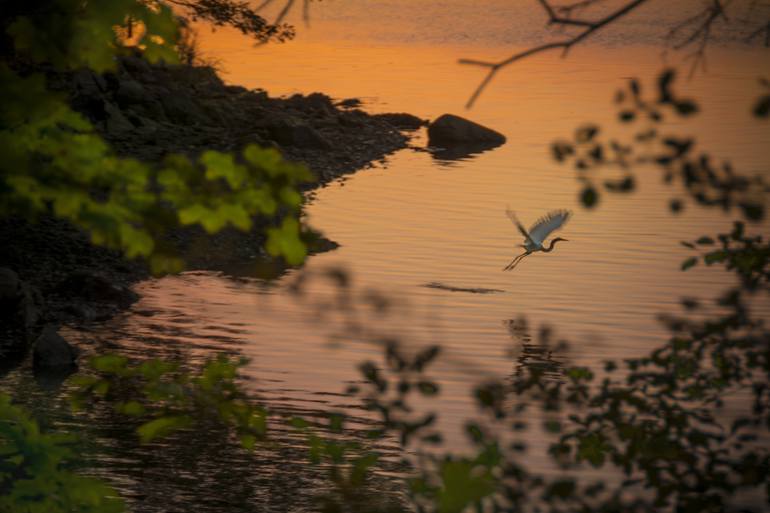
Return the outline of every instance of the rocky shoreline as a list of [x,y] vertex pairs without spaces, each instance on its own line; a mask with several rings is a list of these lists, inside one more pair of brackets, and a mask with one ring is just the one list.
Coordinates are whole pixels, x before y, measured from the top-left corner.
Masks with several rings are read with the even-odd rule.
[[[318,187],[342,175],[354,172],[408,145],[409,133],[427,123],[409,114],[370,115],[356,108],[359,103],[353,99],[336,102],[322,93],[271,99],[266,92],[225,84],[211,67],[152,65],[134,55],[120,58],[116,72],[99,75],[86,69],[66,74],[48,74],[50,87],[67,93],[74,108],[86,116],[119,155],[157,163],[167,152],[194,156],[205,150],[236,151],[251,143],[277,148],[288,160],[306,163],[317,179],[306,188]],[[33,222],[14,218],[0,220],[0,349],[0,373],[22,360],[35,340],[39,346],[54,331],[43,327],[107,319],[138,299],[129,286],[149,275],[143,262],[127,260],[117,252],[92,245],[87,235],[68,223],[54,218],[43,218]],[[247,234],[231,229],[212,237],[195,230],[172,234],[190,267],[209,270],[259,257],[255,252],[263,243],[260,229]],[[327,241],[310,249],[321,250],[335,246]],[[205,248],[218,247],[216,255]]]

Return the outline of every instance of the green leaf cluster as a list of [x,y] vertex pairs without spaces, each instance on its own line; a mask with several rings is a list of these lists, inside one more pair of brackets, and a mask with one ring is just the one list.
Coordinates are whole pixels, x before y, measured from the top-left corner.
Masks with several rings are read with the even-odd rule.
[[[297,185],[313,178],[304,166],[288,163],[274,150],[249,146],[238,156],[208,150],[195,160],[170,154],[160,166],[118,157],[83,116],[73,111],[62,94],[50,91],[42,72],[21,71],[50,65],[60,72],[86,66],[99,72],[114,69],[117,56],[125,49],[120,27],[141,26],[138,46],[147,60],[173,62],[177,25],[170,8],[162,3],[131,0],[83,2],[57,0],[41,13],[31,12],[12,21],[7,29],[15,44],[16,61],[0,61],[0,94],[5,99],[0,109],[0,216],[33,217],[42,214],[51,214],[70,221],[89,232],[94,243],[122,250],[129,258],[146,257],[155,273],[180,271],[182,263],[163,238],[171,229],[198,224],[211,234],[229,226],[249,231],[256,217],[284,216],[281,227],[269,230],[267,248],[272,255],[284,257],[290,264],[302,263],[306,253],[297,214],[302,201]],[[19,58],[33,61],[31,67],[19,67]]]
[[71,405],[77,410],[91,406],[98,401],[106,402],[115,412],[134,419],[137,434],[141,442],[148,443],[198,424],[215,421],[240,440],[245,448],[252,449],[256,442],[267,439],[267,410],[250,401],[238,382],[238,368],[245,364],[245,360],[232,360],[222,356],[206,362],[199,372],[183,371],[175,364],[154,359],[134,364],[124,357],[116,355],[103,355],[92,358],[89,364],[90,372],[76,375],[69,379],[75,388],[70,395]]
[[0,511],[19,513],[67,513],[75,511],[85,513],[117,513],[124,510],[123,502],[112,488],[99,479],[80,475],[71,469],[75,460],[75,437],[68,435],[42,432],[36,421],[23,409],[13,405],[8,395],[0,393]]

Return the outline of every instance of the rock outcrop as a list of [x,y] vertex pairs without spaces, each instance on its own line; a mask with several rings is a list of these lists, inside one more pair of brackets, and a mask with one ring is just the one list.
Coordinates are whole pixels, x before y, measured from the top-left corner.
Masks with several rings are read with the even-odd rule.
[[166,153],[181,153],[193,156],[207,149],[235,151],[250,143],[276,147],[290,160],[305,162],[314,171],[318,183],[325,183],[342,174],[357,170],[391,152],[406,146],[407,137],[398,130],[419,127],[424,121],[405,114],[371,116],[355,108],[351,102],[336,104],[325,94],[295,95],[288,98],[270,98],[265,91],[224,84],[211,67],[152,65],[135,55],[119,59],[117,72],[101,75],[85,70],[53,78],[54,86],[70,93],[73,106],[91,120],[97,128],[119,153],[146,161],[159,161]]
[[21,357],[26,353],[28,343],[36,334],[35,328],[40,320],[41,305],[42,301],[36,289],[20,279],[16,272],[6,267],[0,267],[0,367],[4,360],[11,360]]
[[51,326],[47,326],[42,332],[35,342],[33,353],[33,364],[36,369],[41,370],[50,370],[54,371],[73,370],[77,368],[77,361],[78,351],[72,346]]
[[506,142],[505,136],[489,128],[452,114],[444,114],[428,125],[429,146],[450,147],[464,145],[486,145],[493,147],[501,145]]
[[[137,56],[122,56],[114,72],[99,74],[87,69],[63,73],[45,71],[49,86],[68,95],[73,108],[86,116],[119,155],[157,163],[168,153],[179,153],[194,157],[208,149],[237,152],[250,143],[277,148],[289,160],[305,162],[317,178],[308,188],[331,181],[342,174],[354,172],[396,150],[406,147],[408,138],[398,130],[411,123],[401,113],[395,117],[371,116],[356,108],[360,102],[346,101],[336,105],[326,94],[295,95],[288,98],[270,98],[266,92],[223,83],[211,67],[152,65]],[[38,338],[41,324],[77,323],[105,319],[137,299],[128,285],[148,275],[142,262],[127,261],[118,252],[90,244],[88,235],[65,221],[43,215],[34,223],[21,218],[0,218],[0,269],[0,299],[0,367],[14,354],[24,354],[36,337],[41,343],[35,361],[46,362],[49,348],[67,361],[66,351],[49,329],[44,338]],[[221,254],[239,263],[253,257],[263,241],[262,232],[256,229],[249,233],[226,231],[198,244],[198,234],[169,233],[169,242],[176,245],[191,266],[212,269],[221,268]],[[197,247],[204,248],[200,256],[192,251]],[[212,255],[211,248],[221,249]]]

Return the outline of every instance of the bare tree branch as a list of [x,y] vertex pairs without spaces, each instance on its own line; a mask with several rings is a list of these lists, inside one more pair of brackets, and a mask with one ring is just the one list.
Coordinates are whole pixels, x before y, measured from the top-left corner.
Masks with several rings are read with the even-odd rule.
[[[699,64],[705,71],[706,61],[705,51],[711,36],[713,24],[720,18],[727,22],[728,18],[721,0],[713,0],[711,4],[695,15],[679,23],[670,30],[666,37],[666,45],[677,51],[697,43],[696,49],[685,58],[692,60],[690,76],[694,74]],[[690,33],[677,42],[677,38],[687,29],[693,29]]]
[[513,55],[508,58],[498,62],[491,62],[469,59],[462,59],[458,62],[488,68],[488,73],[466,104],[466,108],[472,107],[476,100],[500,69],[514,62],[535,54],[554,49],[561,48],[566,55],[570,48],[600,29],[632,11],[649,0],[633,0],[615,11],[596,21],[580,20],[559,16],[547,0],[538,0],[549,15],[549,24],[566,25],[578,25],[584,27],[583,31],[571,38],[561,41],[554,42],[535,47]]
[[764,32],[764,46],[770,47],[770,20],[759,27],[753,32],[747,36],[746,41],[749,42],[753,41],[756,37],[760,35]]
[[[749,2],[729,0],[708,0],[705,6],[699,7],[696,13],[675,24],[665,36],[665,50],[681,51],[692,47],[692,51],[683,59],[692,61],[690,72],[691,77],[699,67],[705,70],[706,64],[706,49],[719,22],[728,23],[727,8],[735,4],[748,8],[736,21],[744,27],[753,29],[744,40],[749,42],[764,35],[764,46],[770,47],[770,20],[765,10],[770,7],[770,3],[753,0]],[[576,27],[578,32],[566,39],[555,41],[521,51],[501,61],[496,62],[473,59],[460,59],[458,63],[478,66],[487,69],[487,73],[466,104],[466,108],[471,108],[499,70],[512,63],[533,55],[555,49],[561,49],[565,55],[571,48],[596,32],[646,3],[648,0],[625,0],[622,5],[603,17],[596,19],[573,16],[577,12],[586,10],[608,0],[578,0],[557,6],[553,0],[536,0],[548,16],[547,26],[556,25],[564,28]],[[757,20],[763,20],[757,26]]]

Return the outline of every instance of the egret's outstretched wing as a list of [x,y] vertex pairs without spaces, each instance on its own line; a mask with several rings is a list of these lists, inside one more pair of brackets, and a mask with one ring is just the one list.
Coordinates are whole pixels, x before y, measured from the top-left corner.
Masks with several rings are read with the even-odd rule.
[[524,237],[526,241],[530,240],[530,236],[524,227],[519,221],[514,212],[508,207],[506,210],[506,214],[512,222],[516,225],[518,229]]
[[538,244],[542,244],[550,233],[558,229],[565,224],[571,215],[571,212],[567,210],[559,210],[551,212],[537,221],[529,230],[529,237]]

